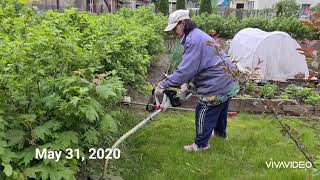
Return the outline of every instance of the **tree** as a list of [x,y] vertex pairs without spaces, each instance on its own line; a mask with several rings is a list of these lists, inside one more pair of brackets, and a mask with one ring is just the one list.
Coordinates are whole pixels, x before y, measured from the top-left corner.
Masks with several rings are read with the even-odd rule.
[[211,0],[201,0],[200,7],[200,14],[205,13],[205,12],[211,14],[212,12],[212,5]]
[[157,3],[158,7],[158,12],[160,12],[164,14],[164,15],[168,15],[169,13],[169,1],[167,0],[158,0],[158,5]]
[[299,15],[300,6],[299,5],[296,1],[297,0],[283,0],[275,4],[276,15],[278,16],[291,17],[293,16],[296,17]]
[[185,0],[177,0],[176,9],[176,10],[181,9],[186,9],[185,4]]

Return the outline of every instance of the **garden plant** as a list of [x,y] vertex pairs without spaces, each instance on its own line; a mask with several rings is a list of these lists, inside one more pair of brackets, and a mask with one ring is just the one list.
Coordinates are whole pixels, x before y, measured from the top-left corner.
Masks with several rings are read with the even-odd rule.
[[[93,14],[70,8],[60,12],[51,10],[44,12],[34,11],[17,0],[0,0],[0,179],[47,179],[56,180],[65,179],[70,180],[101,173],[103,160],[92,161],[88,159],[64,158],[58,161],[35,159],[36,148],[60,151],[67,155],[66,148],[78,149],[79,155],[85,156],[92,147],[110,147],[119,136],[139,121],[140,116],[137,110],[126,111],[121,102],[126,90],[130,88],[145,93],[147,72],[156,56],[166,52],[164,39],[169,37],[163,31],[169,11],[168,1],[158,0],[159,14],[152,13],[152,8],[139,8],[135,11],[124,8],[115,13]],[[238,162],[241,167],[249,172],[260,170],[261,163],[266,156],[260,159],[258,147],[271,154],[270,144],[278,154],[274,156],[288,160],[293,156],[298,156],[302,160],[306,159],[312,163],[315,172],[306,174],[315,177],[319,176],[319,154],[315,147],[319,140],[319,122],[307,117],[300,122],[304,128],[297,129],[298,125],[293,123],[286,118],[279,117],[267,104],[267,111],[272,113],[273,117],[240,116],[239,121],[230,123],[233,137],[240,137],[239,141],[225,146],[225,141],[219,141],[217,150],[210,152],[208,156],[204,154],[182,154],[178,148],[182,140],[178,136],[190,136],[191,115],[187,113],[181,115],[177,112],[166,115],[144,132],[135,137],[122,147],[124,153],[123,162],[117,160],[111,167],[111,171],[125,176],[130,179],[130,173],[136,177],[163,179],[176,179],[180,177],[209,178],[213,176],[217,178],[226,177],[232,178],[232,166]],[[299,39],[319,37],[319,29],[314,22],[306,26],[293,17],[259,18],[249,18],[240,21],[234,17],[224,18],[211,13],[212,9],[211,5],[212,1],[201,0],[201,15],[192,17],[200,27],[208,32],[216,31],[221,37],[231,38],[241,29],[247,27],[257,27],[267,31],[278,30],[284,31]],[[263,100],[276,98],[279,88],[272,84],[267,84],[259,87],[249,82],[248,75],[231,71],[227,68],[231,75],[237,78],[245,93]],[[318,105],[320,97],[313,89],[289,86],[283,92],[287,97],[309,105]],[[172,51],[169,73],[176,69],[184,50],[180,46]],[[213,175],[209,161],[217,161],[213,168],[229,167]],[[277,122],[281,126],[280,131],[294,142],[295,147],[280,136]],[[288,176],[306,177],[304,173],[296,171]],[[285,171],[269,177],[276,178],[291,172]],[[199,165],[191,160],[206,161],[208,165]],[[308,49],[302,49],[304,54],[314,58]],[[243,170],[237,169],[235,175],[243,175]],[[244,166],[242,162],[251,163],[256,167]],[[252,178],[261,178],[259,174],[252,173]],[[309,139],[305,143],[301,139],[304,135]],[[288,147],[288,155],[280,154]],[[177,139],[172,146],[168,140]],[[298,155],[295,145],[302,154]],[[311,152],[306,151],[307,147],[311,147]],[[179,174],[174,174],[179,166]],[[139,159],[147,160],[138,163]],[[148,173],[140,174],[147,169]]]

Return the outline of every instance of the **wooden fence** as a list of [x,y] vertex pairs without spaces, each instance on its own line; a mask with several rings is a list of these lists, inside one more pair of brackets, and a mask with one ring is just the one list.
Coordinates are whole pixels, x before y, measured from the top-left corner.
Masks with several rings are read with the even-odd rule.
[[235,16],[241,19],[247,17],[272,17],[276,16],[276,14],[275,10],[271,9],[257,10],[248,10],[240,9],[227,8],[223,9],[219,9],[218,11],[218,15],[225,16]]
[[[260,17],[271,18],[276,16],[276,10],[274,9],[253,10],[236,9],[232,8],[221,8],[223,9],[218,9],[218,10],[217,14],[221,16],[235,16],[239,19],[241,19],[249,17]],[[297,16],[295,17],[299,18],[301,17],[299,13],[295,15]]]

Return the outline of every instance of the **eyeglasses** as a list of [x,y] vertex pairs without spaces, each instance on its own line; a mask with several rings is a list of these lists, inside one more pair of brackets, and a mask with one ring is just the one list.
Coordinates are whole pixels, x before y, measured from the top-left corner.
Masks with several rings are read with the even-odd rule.
[[180,20],[173,30],[175,31],[178,25],[182,24],[182,20],[181,22]]

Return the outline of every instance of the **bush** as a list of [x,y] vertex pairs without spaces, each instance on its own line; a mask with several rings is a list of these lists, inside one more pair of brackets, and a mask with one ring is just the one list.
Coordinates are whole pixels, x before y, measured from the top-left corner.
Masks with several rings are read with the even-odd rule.
[[251,27],[253,28],[257,28],[267,31],[272,31],[270,30],[274,27],[270,27],[270,19],[261,17],[255,18],[257,17],[247,17],[249,18],[244,18],[241,22],[241,26],[242,26],[241,28]]
[[239,21],[235,17],[231,16],[225,18],[214,14],[210,15],[206,14],[208,13],[203,13],[203,14],[196,16],[193,17],[193,19],[196,23],[200,29],[204,30],[205,32],[209,33],[213,31],[217,32],[220,36],[227,38],[232,38],[237,32],[241,30],[241,27]]
[[220,29],[222,33],[220,35],[223,37],[233,38],[234,35],[241,30],[241,25],[240,21],[235,17],[233,16],[229,16],[227,17],[226,17]]
[[200,5],[200,14],[204,13],[208,13],[211,14],[212,12],[212,7],[211,0],[201,0]]
[[200,29],[204,30],[205,32],[209,33],[213,31],[215,31],[219,33],[223,31],[219,30],[221,29],[222,24],[224,20],[223,17],[219,16],[214,14],[210,15],[207,13],[203,13],[200,15],[194,16],[192,17],[194,21]]
[[315,31],[310,28],[307,26],[306,26],[301,22],[297,19],[293,17],[284,18],[280,17],[279,17],[272,19],[270,23],[270,29],[271,31],[275,31],[275,30],[287,32],[289,34],[294,38],[298,39],[302,39],[306,38],[311,39],[315,36]]
[[193,20],[197,23],[198,27],[208,33],[215,31],[222,37],[227,38],[233,38],[235,34],[241,30],[241,29],[250,27],[254,28],[258,28],[265,31],[283,31],[289,33],[293,38],[300,39],[311,38],[311,39],[315,37],[316,31],[300,22],[299,20],[293,17],[277,17],[270,19],[262,17],[252,18],[252,17],[241,20],[237,20],[234,16],[222,17],[214,14],[210,15],[205,13],[200,15],[193,17]]
[[276,94],[278,89],[277,85],[268,83],[264,84],[261,88],[260,95],[261,97],[270,99],[275,97]]
[[117,132],[120,119],[113,110],[118,102],[122,99],[123,91],[126,86],[132,86],[138,88],[145,80],[147,69],[152,61],[151,57],[163,49],[163,29],[166,23],[165,17],[156,15],[149,9],[139,9],[135,12],[124,9],[115,14],[104,14],[100,16],[93,15],[71,9],[61,13],[50,11],[41,14],[37,14],[13,0],[0,1],[0,62],[0,179],[75,179],[75,175],[79,170],[79,165],[81,161],[74,158],[69,160],[64,158],[58,162],[46,160],[38,160],[34,158],[35,148],[47,148],[51,150],[62,150],[64,155],[66,148],[79,149],[81,155],[89,155],[88,149],[94,147],[101,147],[110,142],[110,138]]
[[185,0],[177,0],[176,5],[176,10],[181,9],[186,9],[185,4]]
[[281,0],[280,2],[276,3],[274,8],[276,9],[276,14],[277,16],[286,17],[298,17],[299,15],[300,6],[299,5],[296,1],[297,0]]
[[303,21],[303,22],[306,26],[310,28],[315,32],[314,35],[315,38],[313,39],[320,39],[320,25],[319,27],[320,21],[320,12],[315,12],[315,14],[314,12],[310,21]]
[[289,85],[285,90],[285,95],[286,95],[290,98],[295,99],[299,101],[303,102],[310,105],[315,105],[320,103],[320,95],[312,89],[310,88],[305,88],[294,85]]

